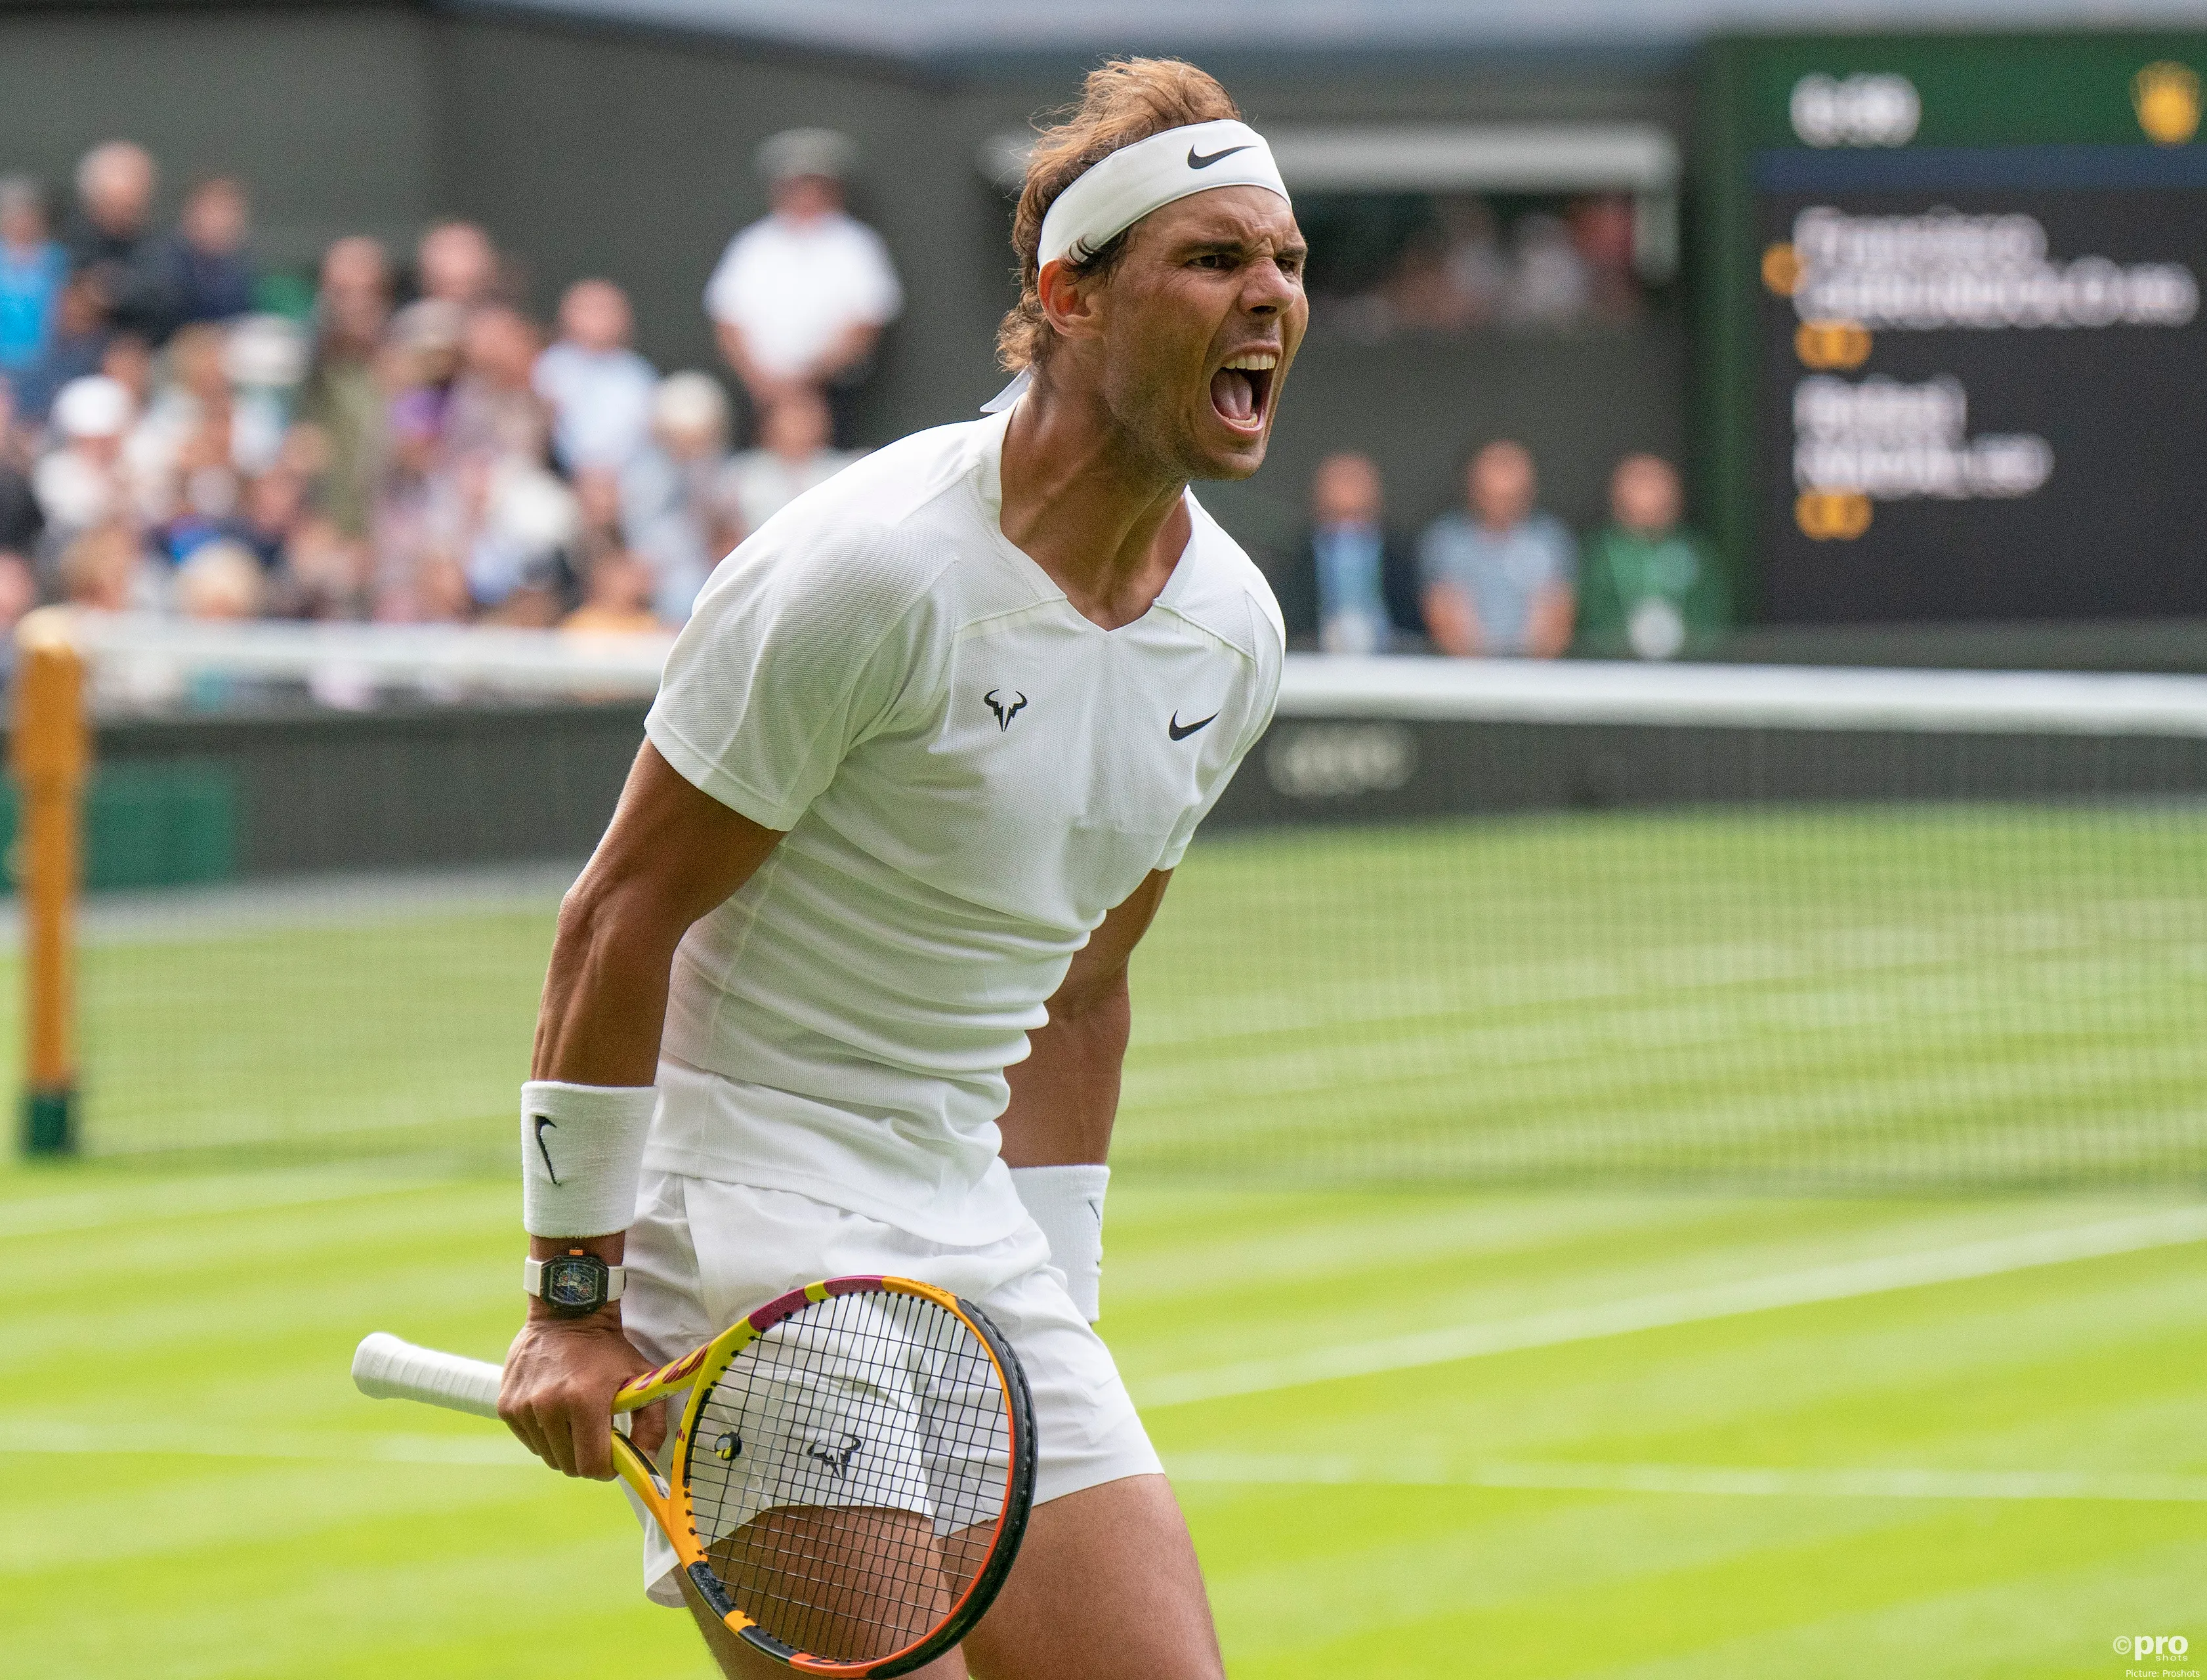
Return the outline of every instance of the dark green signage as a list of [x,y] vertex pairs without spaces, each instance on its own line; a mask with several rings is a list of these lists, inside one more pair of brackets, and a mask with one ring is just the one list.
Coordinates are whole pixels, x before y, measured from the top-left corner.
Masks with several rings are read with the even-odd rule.
[[1712,46],[1704,78],[1698,274],[1702,481],[1709,521],[1760,617],[1780,624],[2207,616],[2207,475],[2196,463],[2207,433],[2207,146],[2199,142],[2207,35],[2133,34],[1732,39]]

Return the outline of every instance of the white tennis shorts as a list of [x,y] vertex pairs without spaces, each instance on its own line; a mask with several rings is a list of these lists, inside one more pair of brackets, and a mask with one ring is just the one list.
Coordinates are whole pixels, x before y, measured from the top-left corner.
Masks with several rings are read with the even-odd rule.
[[[1037,1432],[1037,1504],[1107,1482],[1163,1468],[1106,1347],[1072,1303],[1061,1273],[1049,1264],[1046,1240],[1031,1223],[1000,1241],[969,1247],[940,1243],[798,1193],[675,1175],[646,1172],[626,1247],[627,1288],[621,1305],[625,1332],[648,1358],[664,1363],[702,1344],[759,1306],[807,1282],[843,1275],[894,1275],[932,1283],[977,1304],[1011,1344],[1028,1379]],[[637,1505],[644,1532],[643,1575],[647,1595],[661,1605],[681,1605],[674,1550]],[[962,1466],[930,1450],[913,1452],[908,1508],[925,1512],[933,1503],[927,1479],[986,1477],[987,1465]],[[831,1481],[824,1479],[816,1504],[839,1504]]]

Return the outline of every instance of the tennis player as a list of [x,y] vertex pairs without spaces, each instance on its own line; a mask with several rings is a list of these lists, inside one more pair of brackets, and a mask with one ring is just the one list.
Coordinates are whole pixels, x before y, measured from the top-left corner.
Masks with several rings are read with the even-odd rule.
[[[1187,491],[1189,480],[1246,478],[1263,462],[1280,390],[1305,329],[1304,246],[1270,150],[1212,78],[1179,62],[1124,60],[1092,73],[1079,106],[1034,146],[1014,225],[1023,290],[1000,335],[1014,383],[982,420],[921,433],[881,451],[788,505],[719,566],[672,653],[643,747],[603,841],[563,905],[522,1112],[531,1303],[506,1365],[500,1411],[523,1443],[569,1475],[609,1475],[608,1404],[617,1385],[801,1282],[843,1273],[893,1273],[933,1282],[976,1301],[1008,1337],[1030,1379],[1039,1452],[1034,1519],[1003,1592],[962,1649],[982,1680],[1209,1680],[1223,1671],[1184,1521],[1106,1347],[1096,1335],[1106,1154],[1130,1027],[1127,963],[1198,824],[1271,719],[1283,661],[1280,614],[1256,568]],[[662,1537],[647,1526],[647,1590],[670,1605],[689,1588]],[[775,1672],[706,1616],[700,1625],[728,1675]],[[936,1680],[966,1673],[955,1653],[924,1671]],[[655,1450],[665,1421],[645,1417],[637,1438]]]

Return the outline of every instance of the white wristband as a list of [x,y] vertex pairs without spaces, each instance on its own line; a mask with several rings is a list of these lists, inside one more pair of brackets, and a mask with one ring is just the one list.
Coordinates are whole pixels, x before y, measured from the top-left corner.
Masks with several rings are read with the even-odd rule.
[[522,1086],[521,1125],[524,1229],[532,1236],[593,1237],[624,1231],[633,1223],[645,1137],[656,1101],[656,1087],[598,1086],[531,1080]]
[[1012,1181],[1025,1207],[1048,1239],[1053,1264],[1064,1273],[1073,1301],[1088,1323],[1100,1318],[1103,1211],[1110,1169],[1102,1163],[1012,1169]]

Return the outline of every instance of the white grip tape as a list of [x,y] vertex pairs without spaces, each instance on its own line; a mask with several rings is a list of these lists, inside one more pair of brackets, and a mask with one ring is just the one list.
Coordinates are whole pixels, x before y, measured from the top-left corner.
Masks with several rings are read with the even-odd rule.
[[487,1362],[415,1345],[391,1334],[378,1332],[366,1336],[357,1347],[351,1367],[356,1387],[369,1397],[404,1399],[496,1419],[502,1368]]
[[530,1235],[551,1238],[595,1237],[625,1231],[633,1222],[645,1142],[657,1095],[655,1086],[596,1086],[534,1079],[521,1086],[521,1135],[524,1229]]

